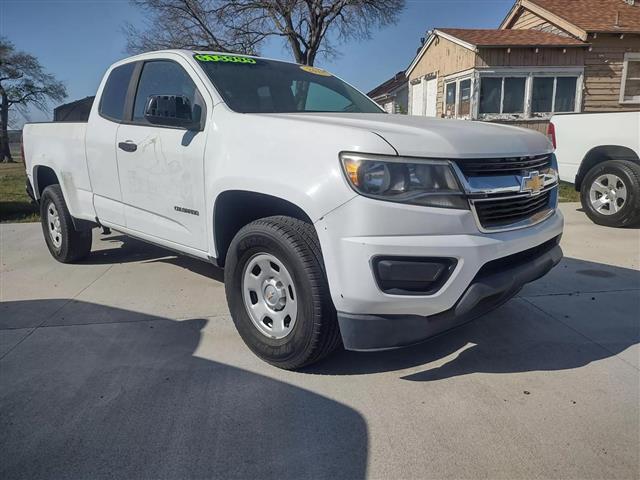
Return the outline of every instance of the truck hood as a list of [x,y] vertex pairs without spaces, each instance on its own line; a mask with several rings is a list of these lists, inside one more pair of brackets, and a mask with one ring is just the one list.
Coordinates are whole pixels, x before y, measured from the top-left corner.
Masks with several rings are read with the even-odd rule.
[[492,123],[461,120],[441,119],[415,116],[382,114],[318,113],[289,113],[285,114],[267,114],[266,116],[334,126],[341,126],[369,131],[382,137],[396,150],[399,155],[406,156],[445,158],[476,158],[522,156],[549,153],[553,151],[552,145],[544,135],[531,130]]

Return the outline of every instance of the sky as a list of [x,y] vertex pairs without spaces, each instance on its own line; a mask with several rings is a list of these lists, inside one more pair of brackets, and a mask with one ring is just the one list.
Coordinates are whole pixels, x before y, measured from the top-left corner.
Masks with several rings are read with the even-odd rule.
[[[143,21],[142,13],[125,0],[0,0],[0,34],[13,42],[16,48],[37,55],[44,68],[66,84],[69,102],[94,94],[103,74],[111,63],[126,57],[126,39],[121,27],[125,22],[138,23]],[[406,0],[406,8],[395,25],[373,31],[370,39],[350,41],[339,45],[340,56],[333,58],[322,58],[316,61],[316,66],[323,67],[365,92],[370,90],[410,64],[420,44],[420,38],[425,37],[428,30],[439,27],[480,28],[496,28],[512,6],[515,0]],[[292,56],[279,40],[273,40],[261,48],[261,56],[292,61]],[[30,115],[29,121],[39,121],[51,119],[51,111],[44,114],[33,111]]]

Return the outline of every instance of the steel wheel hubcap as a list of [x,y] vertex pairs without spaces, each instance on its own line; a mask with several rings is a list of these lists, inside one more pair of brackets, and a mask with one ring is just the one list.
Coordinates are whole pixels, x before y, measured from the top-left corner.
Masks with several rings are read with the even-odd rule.
[[53,244],[57,249],[61,248],[62,244],[62,233],[59,214],[55,205],[52,201],[47,208],[47,221],[48,229],[51,240]]
[[297,315],[297,296],[292,278],[285,266],[275,256],[265,253],[260,253],[253,256],[245,266],[242,278],[242,288],[243,300],[248,314],[256,328],[265,336],[276,339],[284,338],[293,330]]
[[605,174],[596,178],[590,187],[589,196],[590,202],[595,211],[603,215],[612,215],[619,212],[625,205],[627,198],[627,188],[621,178],[613,174]]

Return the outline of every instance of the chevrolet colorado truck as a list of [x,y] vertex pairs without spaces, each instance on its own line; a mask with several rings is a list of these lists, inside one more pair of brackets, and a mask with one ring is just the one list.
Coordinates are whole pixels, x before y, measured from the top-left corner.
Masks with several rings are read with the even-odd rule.
[[555,145],[561,180],[574,184],[576,191],[580,192],[580,198],[583,209],[589,218],[596,224],[613,227],[627,227],[640,226],[640,111],[629,112],[561,114],[554,115],[549,126],[549,133]]
[[29,187],[40,205],[43,234],[52,256],[62,262],[77,262],[90,253],[93,228],[102,226],[223,267],[228,307],[239,334],[250,349],[262,359],[281,368],[296,369],[320,360],[339,346],[358,351],[390,349],[417,343],[487,312],[514,296],[524,285],[544,275],[560,261],[563,218],[558,210],[557,165],[549,138],[532,131],[493,124],[386,114],[378,105],[350,85],[322,69],[256,57],[216,53],[172,50],[148,53],[123,60],[107,69],[86,123],[27,124],[24,128],[24,149]]

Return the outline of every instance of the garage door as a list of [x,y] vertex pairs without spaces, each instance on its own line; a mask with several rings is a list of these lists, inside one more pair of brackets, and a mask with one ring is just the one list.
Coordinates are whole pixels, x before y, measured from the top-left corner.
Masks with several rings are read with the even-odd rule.
[[437,78],[433,78],[425,82],[425,95],[426,105],[425,112],[426,116],[432,117],[436,117],[437,113]]
[[412,100],[411,103],[411,115],[424,115],[424,83],[421,79],[421,82],[411,85]]

